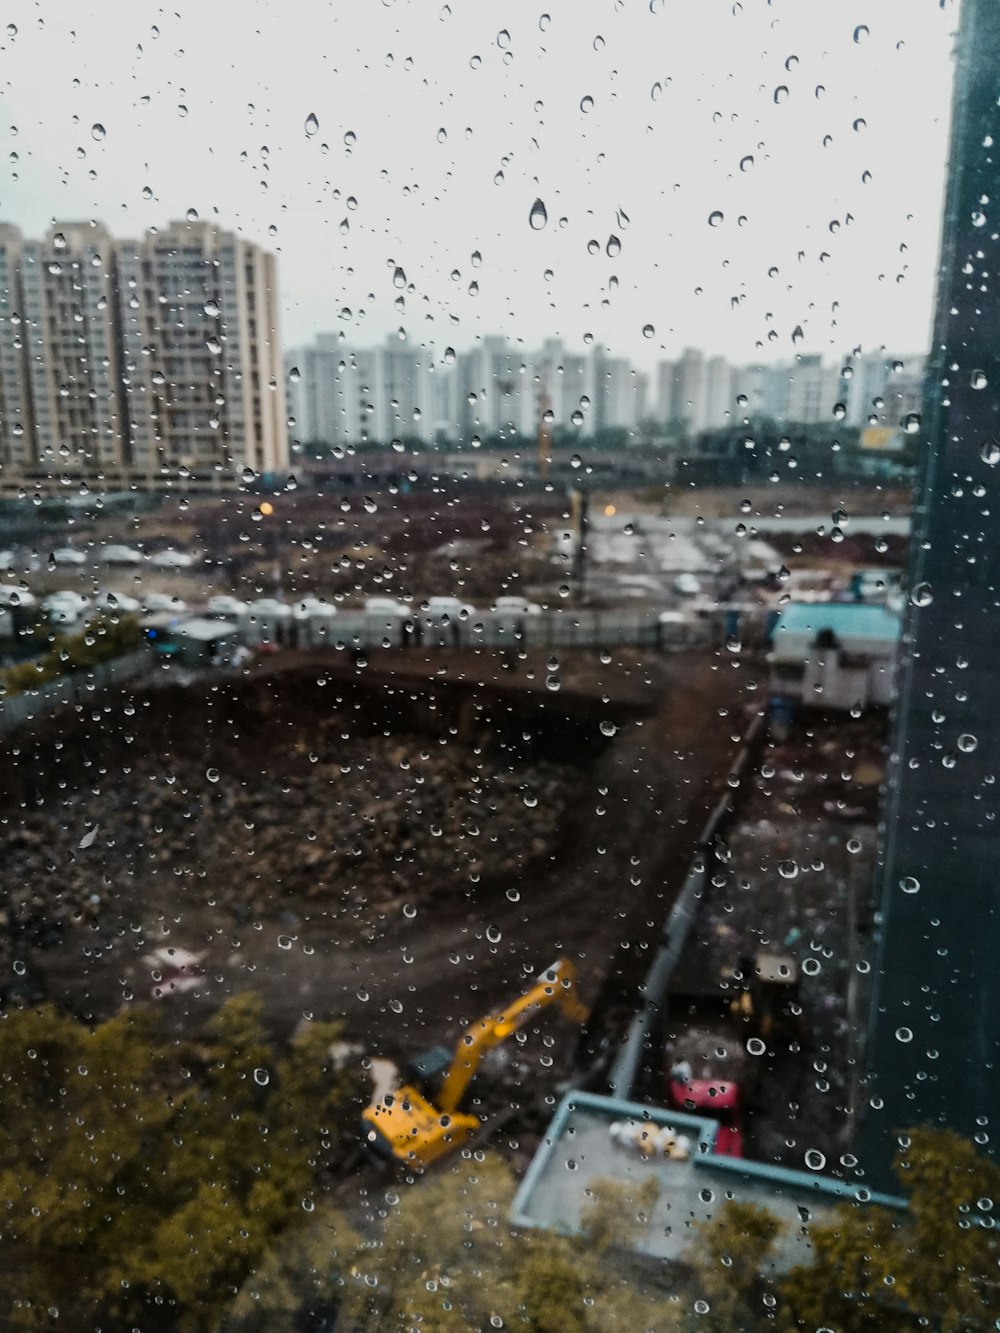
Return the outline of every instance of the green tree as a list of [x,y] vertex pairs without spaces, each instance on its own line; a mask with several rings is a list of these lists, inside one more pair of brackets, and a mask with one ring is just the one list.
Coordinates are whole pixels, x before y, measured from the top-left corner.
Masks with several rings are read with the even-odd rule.
[[900,1330],[931,1326],[952,1333],[993,1329],[1000,1302],[1000,1241],[989,1220],[1000,1199],[1000,1166],[978,1155],[973,1144],[952,1132],[922,1128],[905,1134],[893,1167],[909,1200],[908,1211],[897,1214],[879,1208],[841,1207],[833,1221],[809,1228],[815,1256],[813,1265],[793,1269],[781,1286],[792,1326],[812,1326],[815,1320],[839,1333],[873,1329]]
[[37,1328],[40,1310],[62,1309],[62,1327],[168,1327],[186,1332],[214,1328],[245,1279],[291,1223],[313,1207],[317,1173],[327,1150],[336,1156],[359,1102],[354,1075],[333,1069],[329,1047],[341,1034],[337,1024],[309,1027],[281,1054],[265,1040],[258,1001],[237,996],[218,1009],[201,1040],[180,1042],[159,1037],[151,1011],[122,1015],[91,1029],[48,1008],[10,1012],[0,1020],[0,1119],[6,1128],[0,1147],[0,1238],[10,1258],[0,1279],[0,1293],[14,1328]]
[[759,1301],[762,1284],[761,1273],[783,1228],[783,1223],[765,1208],[746,1202],[726,1199],[709,1220],[696,1225],[695,1236],[684,1257],[691,1264],[710,1312],[704,1326],[708,1329],[728,1330],[748,1326],[755,1317],[755,1297]]

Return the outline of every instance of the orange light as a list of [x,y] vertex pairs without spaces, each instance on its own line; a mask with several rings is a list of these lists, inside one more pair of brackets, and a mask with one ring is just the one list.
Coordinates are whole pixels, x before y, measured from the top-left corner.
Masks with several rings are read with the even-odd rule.
[[613,517],[616,513],[616,506],[612,504],[607,504],[604,509],[604,515],[607,517]]
[[268,516],[274,513],[273,506],[270,502],[265,501],[260,504],[259,511],[263,516]]

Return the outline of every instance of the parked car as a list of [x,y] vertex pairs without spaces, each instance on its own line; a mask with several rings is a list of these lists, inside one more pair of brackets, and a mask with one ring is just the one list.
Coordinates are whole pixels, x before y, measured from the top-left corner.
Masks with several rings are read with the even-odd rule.
[[251,602],[244,610],[256,617],[284,617],[291,614],[289,607],[278,599],[269,597],[263,597]]
[[475,613],[475,607],[454,596],[435,596],[428,599],[426,611],[429,618],[442,618],[446,616],[452,620],[463,618],[467,618]]
[[104,588],[95,598],[94,605],[99,610],[112,613],[131,614],[140,611],[141,607],[139,600],[127,594]]
[[71,590],[56,591],[44,599],[41,604],[52,626],[68,627],[76,624],[87,615],[91,605],[90,600],[81,594]]
[[245,603],[234,596],[223,594],[210,596],[205,607],[209,617],[230,618],[237,618],[243,614],[247,608]]
[[364,600],[364,610],[368,614],[390,617],[404,618],[411,615],[411,608],[405,603],[389,597],[369,597]]
[[26,586],[18,584],[0,584],[0,607],[29,609],[37,606],[37,600]]
[[196,557],[190,553],[168,549],[154,554],[150,557],[150,563],[160,568],[181,569],[188,569],[196,563]]
[[58,566],[71,566],[78,567],[84,565],[87,561],[87,555],[71,547],[60,547],[54,549],[51,554],[52,562]]
[[142,562],[143,558],[142,552],[134,548],[119,544],[111,544],[101,549],[99,557],[103,563],[108,564],[134,565]]
[[143,608],[149,612],[173,612],[179,614],[187,612],[188,606],[184,600],[176,596],[161,593],[149,592],[143,599]]
[[504,595],[496,598],[493,608],[494,613],[521,616],[532,616],[541,614],[542,608],[540,604],[529,601],[522,597],[514,595]]
[[682,596],[697,596],[702,592],[700,580],[693,574],[684,572],[677,575],[673,581],[673,588],[676,593]]
[[331,615],[336,613],[336,607],[325,599],[314,596],[307,596],[294,603],[292,607],[292,613],[297,617],[307,617],[315,615]]

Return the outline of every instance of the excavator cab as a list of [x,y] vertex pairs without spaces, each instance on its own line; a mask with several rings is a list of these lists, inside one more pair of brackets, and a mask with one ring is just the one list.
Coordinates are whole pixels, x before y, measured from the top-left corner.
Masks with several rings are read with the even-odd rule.
[[364,1110],[363,1130],[366,1143],[375,1153],[420,1168],[462,1145],[483,1127],[478,1116],[463,1113],[457,1108],[485,1053],[508,1038],[540,1009],[556,1002],[571,1020],[582,1023],[588,1014],[575,994],[575,970],[569,959],[561,959],[539,975],[530,990],[497,1015],[490,1015],[474,1023],[458,1042],[453,1054],[438,1046],[411,1062],[404,1085]]

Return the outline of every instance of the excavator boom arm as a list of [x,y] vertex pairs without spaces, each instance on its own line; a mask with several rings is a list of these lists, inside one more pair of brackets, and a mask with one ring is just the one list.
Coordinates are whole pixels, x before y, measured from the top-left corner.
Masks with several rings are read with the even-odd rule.
[[527,1021],[531,1014],[553,1003],[558,1003],[570,1019],[581,1023],[587,1018],[587,1011],[577,998],[575,968],[569,959],[560,959],[538,977],[532,988],[498,1015],[487,1016],[470,1027],[458,1042],[453,1059],[443,1082],[438,1102],[443,1113],[450,1114],[455,1112],[486,1051],[501,1043]]

